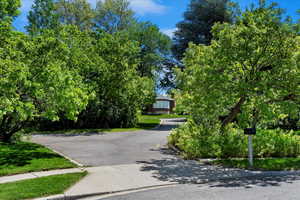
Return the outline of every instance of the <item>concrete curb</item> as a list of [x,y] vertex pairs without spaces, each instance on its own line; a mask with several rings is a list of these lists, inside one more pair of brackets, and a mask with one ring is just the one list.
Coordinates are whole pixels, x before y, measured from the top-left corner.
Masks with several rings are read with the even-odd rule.
[[166,184],[151,186],[135,188],[125,190],[121,190],[108,192],[95,193],[79,195],[74,195],[68,196],[64,194],[60,194],[52,196],[39,198],[33,200],[73,200],[85,198],[92,197],[115,194],[127,192],[137,192],[143,190],[152,189],[156,189],[160,188],[174,186],[179,184],[177,183],[173,183],[175,184]]
[[76,165],[83,170],[85,165],[84,165],[77,161],[62,153],[56,150],[55,150],[49,146],[47,145],[43,145],[46,147],[56,153],[65,158]]

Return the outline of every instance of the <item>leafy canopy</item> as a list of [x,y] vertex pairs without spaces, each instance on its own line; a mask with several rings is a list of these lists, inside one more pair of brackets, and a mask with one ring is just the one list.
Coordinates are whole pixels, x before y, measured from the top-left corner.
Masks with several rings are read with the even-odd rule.
[[45,37],[41,36],[31,39],[26,35],[8,30],[7,32],[1,31],[0,38],[0,49],[1,47],[0,59],[0,140],[9,141],[12,135],[23,128],[26,122],[30,121],[38,117],[44,117],[53,120],[58,120],[61,113],[70,119],[75,120],[80,111],[84,109],[87,104],[89,96],[85,91],[85,86],[78,75],[67,68],[65,60],[69,52],[67,47],[60,41],[52,37]]
[[0,20],[6,20],[13,17],[16,17],[19,13],[18,9],[21,5],[21,1],[19,0],[1,0],[0,5]]
[[94,17],[94,12],[90,4],[87,0],[58,0],[56,4],[56,10],[58,17],[59,15],[59,20],[62,24],[67,25],[73,25],[77,26],[80,30],[84,31],[85,30],[91,30],[93,26],[93,22],[92,21]]
[[100,29],[106,31],[104,32],[112,33],[124,30],[130,26],[136,21],[134,17],[134,13],[133,10],[131,10],[129,6],[130,4],[128,0],[106,0],[102,1],[98,1],[96,6],[95,13],[96,16],[94,22],[95,20],[95,26]]
[[160,32],[159,28],[155,25],[149,22],[136,22],[125,31],[124,29],[123,33],[128,36],[131,40],[136,41],[139,45],[140,50],[139,55],[140,63],[137,69],[141,77],[146,77],[155,78],[157,72],[158,72],[163,68],[163,64],[166,58],[171,54],[170,50],[171,46],[171,41],[169,37],[164,34]]
[[299,38],[296,37],[292,24],[283,23],[280,16],[281,11],[273,7],[260,6],[260,7],[244,12],[234,25],[226,23],[222,24],[218,23],[212,28],[213,38],[210,46],[198,45],[191,44],[184,60],[187,69],[180,75],[179,81],[184,88],[182,95],[186,97],[184,101],[186,106],[193,115],[196,122],[208,126],[215,126],[222,118],[222,128],[226,127],[232,120],[237,120],[239,126],[245,128],[250,127],[290,115],[293,116],[298,112],[300,96],[300,63]]

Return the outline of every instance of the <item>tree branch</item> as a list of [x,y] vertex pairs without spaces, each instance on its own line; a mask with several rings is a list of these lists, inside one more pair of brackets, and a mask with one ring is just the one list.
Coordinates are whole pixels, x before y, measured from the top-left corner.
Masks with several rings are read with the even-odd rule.
[[231,110],[231,111],[228,116],[224,119],[222,123],[221,129],[222,133],[224,129],[230,122],[232,122],[240,112],[241,111],[241,107],[246,100],[246,96],[242,96],[236,104]]

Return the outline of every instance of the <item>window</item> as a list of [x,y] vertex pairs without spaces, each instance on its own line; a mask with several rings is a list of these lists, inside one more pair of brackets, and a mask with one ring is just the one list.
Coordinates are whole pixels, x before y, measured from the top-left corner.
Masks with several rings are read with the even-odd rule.
[[153,103],[153,108],[158,109],[170,109],[170,102],[168,101],[157,101],[154,105]]

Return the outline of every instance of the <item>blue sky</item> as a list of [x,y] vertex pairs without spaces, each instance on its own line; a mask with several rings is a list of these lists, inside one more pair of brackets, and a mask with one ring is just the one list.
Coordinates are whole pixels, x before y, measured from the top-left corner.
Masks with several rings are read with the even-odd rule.
[[[171,35],[175,29],[176,23],[182,20],[182,16],[188,5],[191,0],[130,0],[132,9],[136,12],[137,18],[143,21],[150,21],[155,24],[158,25],[162,32]],[[21,0],[22,2],[21,14],[16,20],[14,24],[17,30],[24,31],[24,27],[27,23],[27,19],[26,17],[31,7],[33,0]],[[299,19],[299,17],[296,13],[297,10],[300,9],[300,0],[273,0],[278,3],[279,3],[280,7],[286,9],[287,14],[295,19]],[[234,0],[239,3],[242,8],[244,8],[252,3],[257,3],[258,0]],[[88,0],[93,6],[95,5],[97,0]]]

